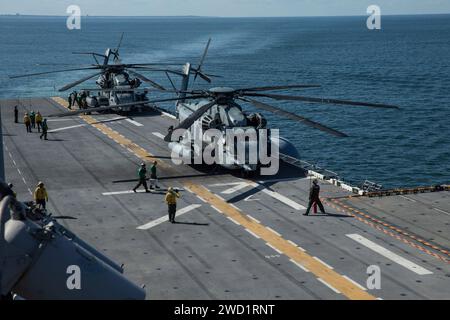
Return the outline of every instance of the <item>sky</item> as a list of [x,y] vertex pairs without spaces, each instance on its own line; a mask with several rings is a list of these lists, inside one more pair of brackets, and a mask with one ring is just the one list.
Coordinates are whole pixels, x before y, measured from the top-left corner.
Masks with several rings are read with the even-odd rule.
[[0,14],[58,15],[66,15],[66,10],[69,5],[79,5],[82,15],[101,16],[182,16],[193,15],[197,16],[246,17],[258,16],[262,17],[275,16],[331,16],[366,15],[367,6],[374,4],[380,6],[382,14],[417,14],[450,13],[450,0],[0,0]]

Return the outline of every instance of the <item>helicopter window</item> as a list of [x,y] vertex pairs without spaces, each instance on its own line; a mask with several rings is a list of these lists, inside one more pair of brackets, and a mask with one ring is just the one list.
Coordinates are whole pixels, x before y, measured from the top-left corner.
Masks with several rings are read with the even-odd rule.
[[124,75],[120,74],[115,76],[115,80],[118,86],[119,85],[127,85],[128,83],[128,81]]
[[231,107],[228,109],[229,125],[242,125],[244,121],[245,123],[245,118],[242,112],[239,108],[235,107]]

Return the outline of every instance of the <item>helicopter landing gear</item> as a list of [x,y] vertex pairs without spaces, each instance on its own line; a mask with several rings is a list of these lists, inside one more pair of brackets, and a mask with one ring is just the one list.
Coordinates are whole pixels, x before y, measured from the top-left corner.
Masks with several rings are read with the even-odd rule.
[[242,178],[247,179],[247,178],[251,178],[254,174],[254,172],[252,171],[247,170],[243,168],[242,168],[240,173]]

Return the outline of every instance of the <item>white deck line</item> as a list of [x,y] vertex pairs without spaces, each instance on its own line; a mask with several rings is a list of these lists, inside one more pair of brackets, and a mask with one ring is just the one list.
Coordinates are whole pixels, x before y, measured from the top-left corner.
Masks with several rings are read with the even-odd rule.
[[138,127],[140,127],[144,126],[144,125],[134,120],[127,118],[124,120]]
[[311,272],[308,269],[301,264],[292,259],[290,259],[291,262],[301,269],[306,272]]
[[377,244],[358,234],[347,234],[346,236],[355,241],[359,243],[390,260],[419,275],[428,275],[434,273],[416,264],[411,261],[406,259],[399,255],[398,255],[391,251]]
[[319,281],[332,290],[336,293],[339,294],[340,294],[342,293],[335,288],[322,279],[321,278],[317,278],[318,282]]
[[164,139],[165,136],[159,132],[152,132],[153,135],[161,139]]
[[[162,217],[152,221],[146,224],[137,227],[137,229],[142,230],[147,230],[167,221],[168,221],[168,216],[166,215]],[[181,209],[176,211],[176,217],[178,217],[186,213],[201,207],[201,205],[199,204],[193,204],[185,207]]]

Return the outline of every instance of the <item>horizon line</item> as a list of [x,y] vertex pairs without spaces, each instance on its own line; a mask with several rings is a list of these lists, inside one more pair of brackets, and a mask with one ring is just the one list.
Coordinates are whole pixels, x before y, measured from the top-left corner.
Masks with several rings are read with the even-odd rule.
[[[153,15],[155,16],[147,15],[128,15],[124,16],[118,15],[92,15],[86,14],[80,16],[84,17],[103,18],[190,18],[188,17],[195,18],[311,18],[318,17],[316,18],[325,17],[367,17],[368,15],[359,14],[339,15],[318,15],[290,16],[286,15],[274,16],[219,16],[197,15]],[[27,17],[67,17],[67,15],[38,14],[8,13],[0,13],[0,16]],[[382,16],[410,16],[433,15],[450,15],[450,12],[446,12],[444,13],[402,13],[386,14],[382,14]]]

